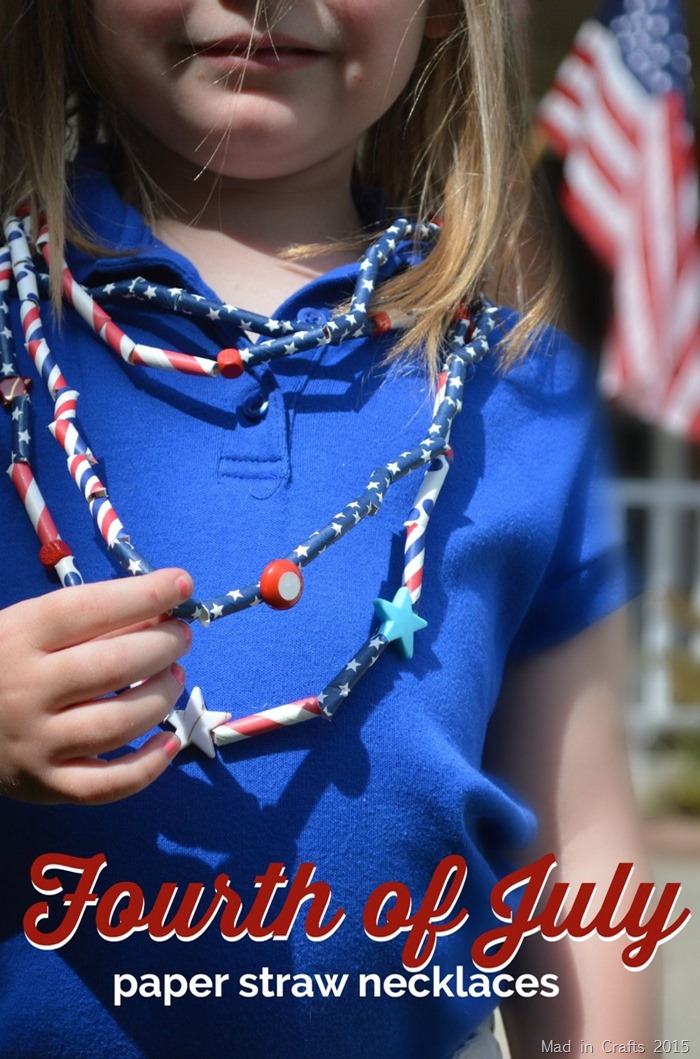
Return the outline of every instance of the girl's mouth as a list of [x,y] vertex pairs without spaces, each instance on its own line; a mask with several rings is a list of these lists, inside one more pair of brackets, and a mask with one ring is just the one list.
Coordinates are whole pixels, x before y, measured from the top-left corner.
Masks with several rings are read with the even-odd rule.
[[293,70],[310,65],[323,57],[324,52],[301,44],[280,43],[267,40],[259,42],[246,40],[221,41],[210,45],[194,46],[194,53],[196,57],[231,73],[257,70],[269,70],[281,72]]

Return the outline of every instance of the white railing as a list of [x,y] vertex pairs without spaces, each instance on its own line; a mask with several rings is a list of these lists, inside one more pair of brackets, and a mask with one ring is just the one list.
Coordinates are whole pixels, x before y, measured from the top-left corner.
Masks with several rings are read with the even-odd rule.
[[621,503],[639,550],[636,556],[642,584],[642,595],[634,609],[633,688],[630,723],[633,733],[645,742],[652,742],[657,735],[667,730],[700,729],[700,482],[676,476],[687,469],[689,451],[671,439],[660,437],[655,444],[655,474],[647,479],[621,479],[618,484]]

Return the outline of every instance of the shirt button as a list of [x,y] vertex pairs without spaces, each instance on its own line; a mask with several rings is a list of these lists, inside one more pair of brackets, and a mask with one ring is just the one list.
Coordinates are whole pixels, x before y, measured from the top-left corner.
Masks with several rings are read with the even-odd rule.
[[314,308],[302,308],[298,314],[296,320],[308,327],[322,327],[327,323],[331,315],[327,310]]
[[241,413],[250,423],[259,423],[266,417],[269,407],[269,399],[262,393],[260,392],[255,395],[244,402],[241,406]]

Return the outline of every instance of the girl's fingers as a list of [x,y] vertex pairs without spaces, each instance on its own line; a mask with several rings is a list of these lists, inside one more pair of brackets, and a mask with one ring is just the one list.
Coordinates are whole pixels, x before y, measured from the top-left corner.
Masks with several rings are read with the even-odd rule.
[[104,804],[122,799],[137,793],[144,789],[160,776],[180,748],[179,740],[174,733],[158,732],[138,749],[117,759],[106,761],[100,758],[86,758],[67,765],[58,766],[53,769],[45,788],[50,792],[44,801],[78,803],[91,805]]
[[122,635],[152,627],[170,619],[168,613],[162,613],[155,617],[144,621],[138,622],[104,634],[94,639],[108,639],[118,635]]
[[43,733],[44,745],[43,749],[52,763],[68,762],[109,752],[123,747],[161,723],[180,697],[184,682],[184,672],[178,665],[159,673],[140,685],[112,698],[69,708],[55,715],[46,722]]
[[166,668],[190,648],[191,630],[186,624],[176,619],[169,620],[122,635],[116,635],[57,651],[42,659],[43,672],[52,689],[52,707],[54,711],[102,697],[140,681],[148,679]]
[[150,620],[172,609],[191,595],[194,586],[188,573],[178,569],[163,569],[146,575],[65,588],[37,599],[27,601],[24,606],[36,612],[35,621],[31,622],[33,646],[44,651],[55,651],[106,635],[122,628]]

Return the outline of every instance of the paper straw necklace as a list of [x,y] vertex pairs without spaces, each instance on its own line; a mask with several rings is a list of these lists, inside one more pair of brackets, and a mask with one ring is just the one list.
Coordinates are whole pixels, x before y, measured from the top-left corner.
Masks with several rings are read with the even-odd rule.
[[[413,449],[374,469],[363,492],[286,555],[267,564],[258,580],[207,600],[189,600],[172,611],[175,616],[205,625],[263,602],[276,609],[287,610],[299,600],[303,587],[302,570],[367,516],[376,515],[390,486],[414,470],[424,466],[424,475],[404,525],[406,532],[402,583],[392,600],[376,599],[373,604],[381,624],[320,693],[233,720],[230,713],[206,710],[200,688],[194,688],[185,709],[174,709],[167,718],[184,745],[194,744],[212,758],[218,747],[319,716],[330,719],[391,642],[403,658],[412,658],[414,634],[428,624],[413,609],[421,596],[427,526],[453,457],[449,441],[452,424],[462,405],[462,391],[471,368],[486,355],[498,310],[481,298],[453,319],[445,337],[443,361],[428,432]],[[368,311],[379,270],[408,239],[423,243],[436,240],[440,226],[398,219],[371,244],[362,257],[349,308],[319,327],[266,317],[177,288],[167,288],[139,277],[90,290],[77,283],[66,265],[62,264],[63,297],[114,353],[128,363],[213,378],[235,379],[253,366],[298,352],[406,327],[411,318]],[[76,421],[78,393],[70,387],[43,333],[40,293],[48,288],[48,275],[37,271],[30,247],[30,221],[25,217],[9,217],[4,226],[6,245],[0,249],[0,399],[12,418],[11,462],[8,472],[40,541],[39,559],[46,568],[54,569],[63,588],[83,583],[71,548],[58,532],[31,468],[30,397],[31,381],[20,374],[10,325],[9,299],[13,283],[19,299],[24,345],[55,406],[50,430],[65,452],[69,473],[83,495],[92,518],[111,556],[130,574],[144,574],[153,568],[132,542],[96,472],[96,461]],[[223,320],[262,337],[253,345],[221,350],[216,357],[192,355],[137,343],[121,330],[94,296],[137,298],[163,309],[199,318]],[[41,227],[35,249],[51,269],[48,230]]]

